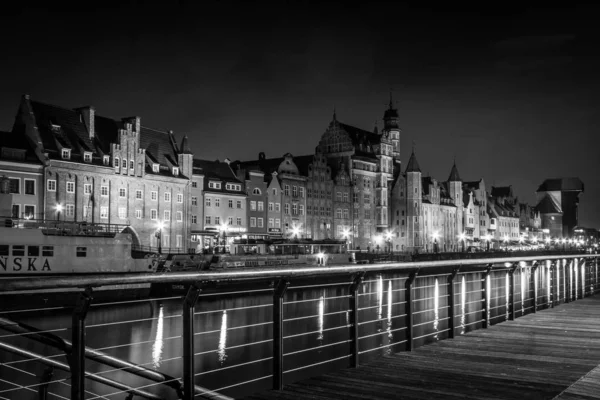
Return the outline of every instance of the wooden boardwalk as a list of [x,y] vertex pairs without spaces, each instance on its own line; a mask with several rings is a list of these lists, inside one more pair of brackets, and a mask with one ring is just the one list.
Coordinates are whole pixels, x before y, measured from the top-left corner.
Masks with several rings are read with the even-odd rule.
[[569,400],[600,399],[600,295],[545,310],[457,337],[418,348],[412,352],[404,352],[384,357],[355,369],[347,369],[287,385],[283,391],[270,391],[252,395],[250,399],[432,399],[557,399]]

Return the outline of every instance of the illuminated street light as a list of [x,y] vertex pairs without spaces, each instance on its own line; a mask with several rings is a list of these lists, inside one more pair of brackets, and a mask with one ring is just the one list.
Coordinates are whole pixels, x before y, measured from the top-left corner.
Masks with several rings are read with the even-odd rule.
[[467,233],[463,232],[458,235],[459,242],[460,241],[462,241],[462,252],[465,252],[465,248],[466,234]]
[[159,255],[162,254],[162,230],[164,227],[164,222],[160,221],[157,221],[156,228],[157,229],[155,235],[158,241],[158,253]]
[[222,253],[224,254],[226,253],[227,241],[227,232],[229,228],[228,223],[225,221],[219,225],[219,228],[218,228],[221,233],[223,237],[223,248]]
[[297,239],[300,232],[300,227],[296,225],[293,225],[291,229],[293,237]]
[[486,240],[487,244],[487,251],[491,250],[490,249],[490,242],[492,238],[493,237],[489,234],[487,234],[484,236],[484,240]]
[[434,231],[431,235],[434,241],[434,252],[437,253],[439,252],[438,245],[438,239],[440,236],[439,231]]

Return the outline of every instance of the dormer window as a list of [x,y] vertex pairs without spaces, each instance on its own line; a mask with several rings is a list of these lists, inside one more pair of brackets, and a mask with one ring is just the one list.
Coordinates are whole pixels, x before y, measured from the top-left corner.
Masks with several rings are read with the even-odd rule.
[[84,162],[91,163],[92,161],[92,153],[90,152],[84,152]]
[[103,163],[106,167],[107,166],[109,165],[110,157],[111,156],[105,155],[103,157]]
[[66,159],[66,160],[70,159],[71,154],[71,150],[69,149],[62,149],[62,154],[61,152],[62,158],[62,159]]
[[173,167],[172,172],[174,176],[178,176],[179,174],[179,168],[177,167]]
[[152,167],[152,171],[156,173],[158,173],[160,168],[160,165],[158,164],[153,164]]
[[211,181],[209,183],[209,188],[214,189],[221,189],[221,182],[217,182]]
[[235,191],[241,191],[241,185],[237,184],[226,183],[226,190]]

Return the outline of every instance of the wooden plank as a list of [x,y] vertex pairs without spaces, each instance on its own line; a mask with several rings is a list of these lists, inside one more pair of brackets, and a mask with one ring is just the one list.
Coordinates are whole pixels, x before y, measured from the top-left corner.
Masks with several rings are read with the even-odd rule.
[[250,399],[330,399],[371,400],[397,398],[410,399],[500,399],[529,398],[575,400],[600,399],[600,296],[595,296],[524,316],[515,320],[501,323],[484,330],[476,330],[450,340],[441,341],[418,348],[411,352],[404,352],[382,357],[357,369],[346,369],[286,385],[282,391],[272,391],[251,395]]

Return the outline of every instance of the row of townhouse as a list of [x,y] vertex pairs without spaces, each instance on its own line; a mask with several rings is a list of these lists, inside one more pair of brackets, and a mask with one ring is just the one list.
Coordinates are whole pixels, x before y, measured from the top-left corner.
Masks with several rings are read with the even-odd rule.
[[139,117],[113,119],[97,115],[93,107],[69,109],[34,101],[26,95],[21,100],[12,130],[3,134],[0,157],[0,174],[8,177],[14,197],[13,216],[110,224],[131,233],[136,244],[143,246],[170,248],[198,250],[231,243],[234,239],[345,239],[351,248],[365,250],[414,251],[455,251],[465,246],[498,246],[500,242],[517,241],[525,234],[530,239],[545,232],[558,236],[563,220],[576,223],[576,213],[571,210],[584,186],[576,178],[546,181],[539,189],[539,204],[534,207],[518,202],[510,187],[494,187],[488,192],[484,180],[462,181],[455,162],[445,182],[423,176],[414,152],[403,169],[400,157],[400,133],[398,113],[391,101],[383,116],[383,129],[365,130],[340,122],[334,113],[313,154],[297,156],[287,153],[277,158],[268,158],[261,152],[256,160],[230,162],[195,159],[185,135],[179,143],[172,131],[157,130],[143,126]]

